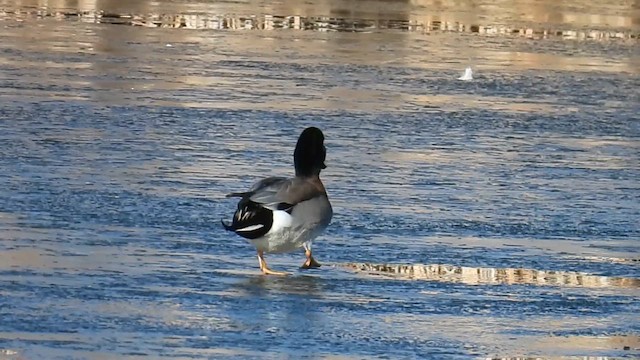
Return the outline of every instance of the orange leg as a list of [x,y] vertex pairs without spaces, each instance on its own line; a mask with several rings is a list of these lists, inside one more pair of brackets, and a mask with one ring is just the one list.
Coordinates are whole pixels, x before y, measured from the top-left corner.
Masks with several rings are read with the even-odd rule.
[[317,268],[321,267],[321,264],[319,263],[313,258],[312,253],[310,249],[305,249],[306,260],[304,264],[300,267],[303,269]]
[[281,275],[279,276],[290,275],[286,272],[274,271],[268,268],[267,264],[264,258],[264,252],[258,249],[257,254],[258,258],[260,267],[261,270],[264,275]]

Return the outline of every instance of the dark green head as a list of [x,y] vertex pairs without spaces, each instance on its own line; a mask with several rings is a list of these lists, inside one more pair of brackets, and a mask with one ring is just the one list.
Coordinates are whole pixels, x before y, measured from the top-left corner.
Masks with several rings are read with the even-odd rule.
[[326,149],[324,145],[324,136],[321,130],[315,127],[309,127],[303,131],[298,140],[294,153],[294,161],[296,176],[310,176],[319,175],[321,170],[326,168],[325,162],[326,154]]

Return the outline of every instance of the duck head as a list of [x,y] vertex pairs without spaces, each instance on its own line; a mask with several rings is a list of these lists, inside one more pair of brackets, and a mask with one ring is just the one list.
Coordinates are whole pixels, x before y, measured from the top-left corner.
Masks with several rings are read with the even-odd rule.
[[296,176],[316,176],[320,174],[321,170],[326,168],[325,162],[326,154],[326,149],[323,143],[324,141],[324,136],[321,130],[315,127],[309,127],[302,132],[298,140],[294,153],[294,163]]

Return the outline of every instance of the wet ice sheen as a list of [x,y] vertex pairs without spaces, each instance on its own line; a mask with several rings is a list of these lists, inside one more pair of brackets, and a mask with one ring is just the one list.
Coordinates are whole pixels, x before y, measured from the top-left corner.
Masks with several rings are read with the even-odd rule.
[[[535,41],[520,37],[382,30],[365,33],[302,31],[200,31],[145,28],[3,14],[0,19],[0,264],[0,358],[393,358],[478,358],[602,356],[635,358],[640,355],[639,246],[638,79],[637,40],[581,41],[557,38]],[[322,175],[336,213],[332,225],[314,246],[323,269],[298,272],[304,253],[269,256],[272,267],[295,272],[288,278],[261,277],[251,245],[222,231],[218,219],[230,216],[234,206],[223,194],[246,188],[259,177],[291,175],[291,153],[300,129],[312,125],[322,128],[327,138],[328,167]],[[579,14],[600,13],[609,27],[635,31],[620,3],[579,9]],[[202,3],[155,2],[168,13],[198,12]],[[132,5],[105,4],[105,10],[136,14],[152,11]],[[386,19],[402,13],[426,15],[424,8],[396,4]],[[518,12],[507,9],[486,21],[519,23]],[[440,15],[467,22],[467,9],[438,9]],[[456,80],[470,60],[478,71],[471,83]],[[255,12],[253,5],[234,2],[220,4],[239,13]],[[543,25],[582,26],[588,17],[567,16],[565,22]],[[288,14],[287,1],[268,11]],[[323,10],[306,4],[307,15]]]

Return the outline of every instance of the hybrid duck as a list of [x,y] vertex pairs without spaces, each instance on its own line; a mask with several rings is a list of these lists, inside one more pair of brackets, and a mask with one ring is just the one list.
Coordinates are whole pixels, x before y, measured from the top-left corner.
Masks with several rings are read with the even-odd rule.
[[324,136],[321,130],[315,127],[309,127],[302,132],[297,142],[294,155],[295,178],[271,177],[260,180],[247,191],[228,194],[227,197],[241,197],[230,225],[222,221],[224,228],[249,240],[256,248],[260,268],[263,274],[286,275],[287,273],[272,270],[268,267],[263,253],[285,253],[303,247],[307,257],[301,268],[316,268],[321,266],[312,256],[311,242],[326,229],[331,220],[333,212],[324,186],[319,176],[322,169],[325,169],[326,149],[324,145]]

